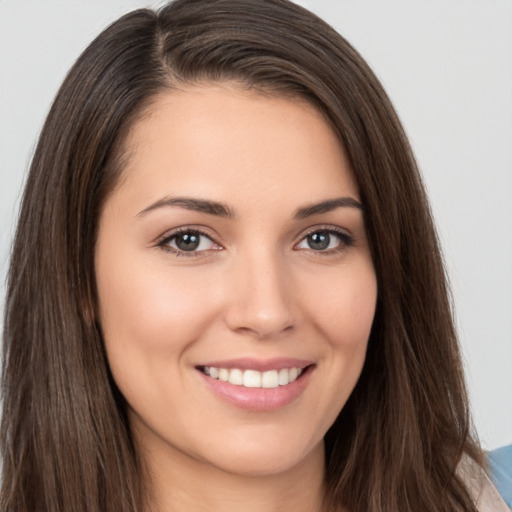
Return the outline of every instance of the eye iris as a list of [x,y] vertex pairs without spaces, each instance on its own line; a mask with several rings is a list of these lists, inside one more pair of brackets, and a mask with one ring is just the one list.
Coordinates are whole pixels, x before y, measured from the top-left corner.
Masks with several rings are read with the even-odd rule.
[[192,251],[198,248],[200,242],[200,238],[198,234],[190,232],[192,233],[182,233],[176,237],[176,245],[180,250],[187,251]]
[[325,249],[329,246],[330,242],[330,235],[325,232],[318,232],[312,234],[308,236],[308,244],[311,249],[317,250],[321,250]]

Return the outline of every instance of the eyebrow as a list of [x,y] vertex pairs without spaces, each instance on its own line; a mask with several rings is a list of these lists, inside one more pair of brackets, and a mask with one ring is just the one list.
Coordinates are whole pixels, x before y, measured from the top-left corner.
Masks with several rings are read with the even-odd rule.
[[316,203],[297,209],[294,215],[294,220],[303,219],[311,216],[329,212],[341,207],[346,207],[355,208],[363,211],[364,209],[363,205],[358,201],[351,197],[341,197],[327,200],[317,203]]
[[[155,202],[137,214],[137,216],[143,216],[152,211],[160,208],[176,206],[190,210],[230,219],[235,219],[237,216],[234,210],[227,205],[223,203],[215,201],[188,197],[165,197]],[[297,209],[292,217],[296,220],[304,219],[312,216],[327,213],[341,207],[349,207],[364,210],[363,205],[358,201],[351,197],[339,197],[308,205]]]
[[138,213],[138,216],[142,216],[156,209],[167,207],[178,206],[190,210],[208,214],[232,219],[236,217],[234,211],[228,206],[222,203],[214,201],[195,198],[183,197],[166,197],[157,201]]

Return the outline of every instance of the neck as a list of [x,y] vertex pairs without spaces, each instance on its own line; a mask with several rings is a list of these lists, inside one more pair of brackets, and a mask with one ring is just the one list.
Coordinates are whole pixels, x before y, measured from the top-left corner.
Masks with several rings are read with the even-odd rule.
[[155,512],[240,512],[281,512],[289,510],[296,512],[322,512],[324,491],[324,445],[319,445],[296,466],[282,472],[263,475],[245,475],[233,474],[209,464],[192,459],[180,452],[174,452],[171,460],[162,453],[145,457],[149,486],[149,504],[148,511]]

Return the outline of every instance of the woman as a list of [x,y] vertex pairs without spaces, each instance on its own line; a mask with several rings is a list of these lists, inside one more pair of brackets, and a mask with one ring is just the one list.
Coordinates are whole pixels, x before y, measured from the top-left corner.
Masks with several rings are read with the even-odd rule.
[[25,190],[10,271],[5,323],[2,508],[9,511],[190,510],[478,510],[501,510],[499,499],[484,478],[481,451],[471,436],[462,372],[437,240],[414,159],[393,108],[372,72],[347,42],[311,13],[286,1],[178,0],[157,13],[144,9],[124,16],[101,34],[83,53],[65,80],[42,131]]

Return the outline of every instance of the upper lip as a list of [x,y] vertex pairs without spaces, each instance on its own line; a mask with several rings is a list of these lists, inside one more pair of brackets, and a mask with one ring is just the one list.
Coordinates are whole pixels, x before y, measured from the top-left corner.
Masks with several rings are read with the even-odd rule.
[[262,359],[246,357],[233,359],[212,361],[197,365],[195,367],[211,367],[231,369],[252,370],[262,371],[288,369],[293,367],[298,368],[304,368],[313,364],[314,362],[310,360],[299,359],[295,358],[282,358]]

